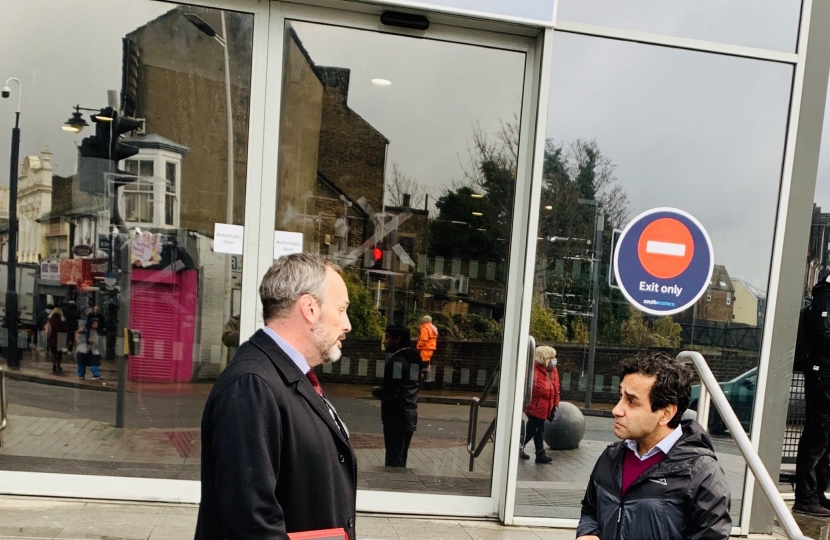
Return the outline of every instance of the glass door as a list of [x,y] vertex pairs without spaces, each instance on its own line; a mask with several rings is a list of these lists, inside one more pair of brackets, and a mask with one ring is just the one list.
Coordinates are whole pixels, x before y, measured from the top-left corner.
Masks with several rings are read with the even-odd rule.
[[[263,200],[273,201],[273,231],[263,224],[260,231],[262,272],[274,257],[296,249],[329,257],[343,268],[351,299],[349,313],[353,328],[343,345],[342,360],[316,369],[322,386],[349,426],[358,460],[358,506],[363,510],[439,514],[495,514],[506,421],[496,429],[499,407],[508,403],[498,385],[504,371],[514,364],[518,338],[516,288],[525,246],[521,201],[529,191],[529,173],[522,164],[529,141],[526,77],[533,64],[533,39],[470,31],[434,23],[425,31],[385,26],[378,16],[274,4],[270,35],[268,124],[279,122],[278,136],[266,136],[265,151],[277,154],[263,174]],[[401,383],[417,386],[417,424],[403,462],[395,463],[386,448],[391,433],[410,429],[381,416],[381,401],[373,397],[374,386]],[[392,352],[382,347],[390,325],[409,337],[404,343],[417,351],[422,363],[406,371],[385,368]],[[278,93],[270,84],[279,85],[279,114],[274,113]],[[472,401],[481,400],[481,407],[471,414]]]

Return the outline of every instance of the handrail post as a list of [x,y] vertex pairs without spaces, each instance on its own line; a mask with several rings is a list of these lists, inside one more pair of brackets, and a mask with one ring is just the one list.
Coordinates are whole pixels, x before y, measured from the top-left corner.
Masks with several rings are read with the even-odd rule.
[[694,351],[683,351],[676,358],[677,362],[691,361],[699,373],[701,382],[701,390],[705,385],[721,417],[736,443],[739,449],[777,516],[787,536],[792,540],[812,540],[802,534],[800,528],[780,494],[776,485],[773,481],[730,405],[715,377],[702,355]]
[[480,402],[478,397],[473,397],[471,400],[467,442],[467,450],[470,455],[469,462],[469,469],[471,473],[474,470],[475,454],[475,442],[477,435]]
[[3,433],[7,425],[7,398],[5,384],[5,373],[1,367],[0,370],[0,448],[3,444]]

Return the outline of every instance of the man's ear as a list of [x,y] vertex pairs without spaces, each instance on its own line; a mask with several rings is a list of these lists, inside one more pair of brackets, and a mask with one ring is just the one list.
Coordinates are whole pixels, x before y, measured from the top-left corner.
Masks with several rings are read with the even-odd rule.
[[659,425],[667,425],[674,417],[677,412],[678,408],[676,404],[670,404],[662,409],[663,413],[659,421]]
[[319,308],[316,303],[316,302],[312,296],[308,294],[302,295],[298,301],[298,307],[300,312],[306,321],[310,324],[316,324],[319,313]]

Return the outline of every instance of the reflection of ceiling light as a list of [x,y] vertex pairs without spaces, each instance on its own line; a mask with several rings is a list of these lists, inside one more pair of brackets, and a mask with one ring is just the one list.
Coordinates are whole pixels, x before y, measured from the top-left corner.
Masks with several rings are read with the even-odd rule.
[[546,210],[551,210],[553,209],[552,205],[548,205],[546,206],[545,207]]
[[392,84],[390,80],[379,78],[375,78],[370,81],[374,84],[381,86],[387,86]]
[[483,232],[486,232],[486,229],[482,228],[480,228],[476,230]]
[[478,217],[483,216],[483,213],[479,212],[477,212],[473,211],[472,214],[473,216],[477,216]]
[[477,198],[475,199],[481,198],[485,195],[477,193],[472,193],[471,196],[473,198]]

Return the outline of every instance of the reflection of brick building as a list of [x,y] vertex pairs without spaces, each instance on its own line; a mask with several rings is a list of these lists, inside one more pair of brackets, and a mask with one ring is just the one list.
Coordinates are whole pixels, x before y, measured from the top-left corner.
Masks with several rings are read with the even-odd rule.
[[735,290],[733,304],[734,308],[733,313],[733,322],[758,327],[762,326],[766,307],[766,297],[765,292],[740,278],[732,278],[732,284]]
[[[287,33],[288,48],[284,71],[277,215],[277,229],[304,232],[304,249],[338,258],[354,252],[374,234],[379,220],[388,222],[391,214],[406,215],[398,230],[398,242],[413,261],[424,251],[429,212],[408,208],[383,206],[384,186],[388,140],[348,105],[350,70],[345,68],[316,66],[293,29]],[[404,265],[399,258],[390,255],[383,268],[393,270],[391,260],[397,260],[394,270],[400,272],[415,272],[415,265]],[[363,264],[363,253],[357,253],[356,265]],[[388,253],[393,246],[382,245]]]
[[723,322],[732,322],[733,318],[734,302],[733,303],[735,291],[728,273],[725,267],[721,265],[715,265],[709,287],[694,306],[694,315],[695,319],[700,320]]
[[[226,221],[227,179],[227,122],[223,49],[215,40],[204,35],[184,18],[184,13],[193,12],[217,29],[222,29],[218,10],[193,7],[177,7],[129,33],[124,39],[124,60],[122,84],[122,107],[127,115],[146,119],[145,132],[160,135],[190,148],[186,169],[182,171],[180,199],[180,227],[212,236],[214,223]],[[225,11],[230,63],[230,77],[232,90],[234,146],[234,222],[242,225],[244,215],[248,124],[252,51],[253,17],[249,15]]]
[[804,297],[810,297],[813,285],[817,282],[819,274],[821,270],[830,266],[830,251],[827,246],[830,245],[830,213],[821,213],[821,207],[814,204],[812,218],[809,243],[806,261],[804,292]]

